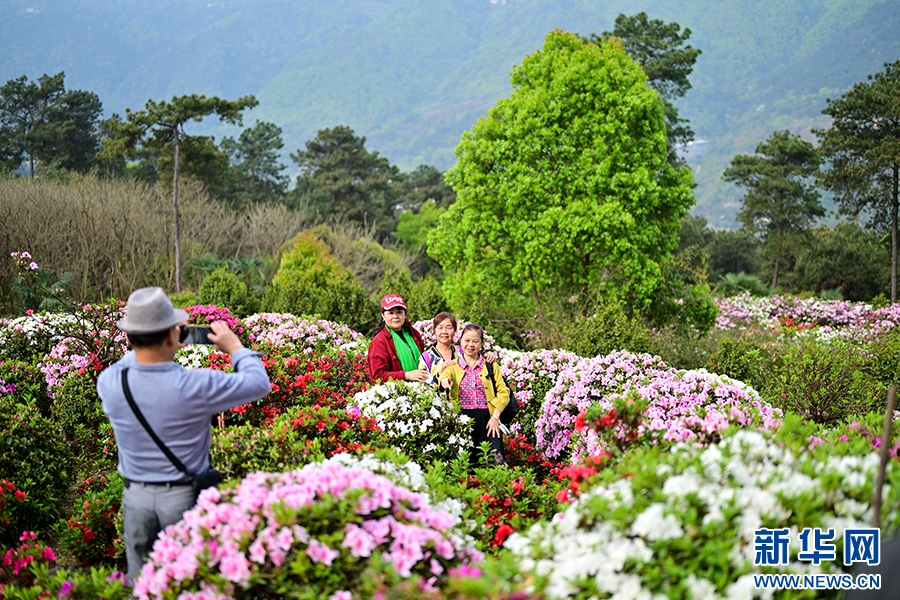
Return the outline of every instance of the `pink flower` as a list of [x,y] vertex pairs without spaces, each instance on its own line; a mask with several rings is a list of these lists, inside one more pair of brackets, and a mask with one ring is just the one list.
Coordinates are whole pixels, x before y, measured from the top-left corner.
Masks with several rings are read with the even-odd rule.
[[309,547],[307,548],[306,553],[314,563],[321,563],[327,566],[331,566],[335,558],[339,556],[340,552],[314,539],[310,543]]

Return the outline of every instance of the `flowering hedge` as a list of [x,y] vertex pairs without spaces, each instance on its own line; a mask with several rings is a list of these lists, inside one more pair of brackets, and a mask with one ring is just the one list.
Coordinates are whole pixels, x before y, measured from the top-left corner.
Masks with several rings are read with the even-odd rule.
[[459,408],[450,401],[445,394],[438,394],[429,386],[416,382],[391,381],[355,394],[351,402],[365,416],[374,419],[384,432],[387,442],[406,454],[424,459],[451,460],[472,447],[472,438],[470,430],[470,418],[460,413]]
[[360,353],[364,352],[367,346],[367,339],[346,325],[315,318],[300,318],[290,314],[262,313],[247,318],[244,322],[251,347],[264,351],[268,349],[276,349],[304,354],[319,353],[327,351],[340,350],[347,352]]
[[163,531],[133,588],[137,598],[300,597],[333,598],[370,597],[382,588],[408,578],[418,579],[427,591],[439,587],[449,568],[482,560],[482,556],[453,533],[457,518],[430,505],[426,494],[414,492],[368,470],[344,466],[334,461],[282,474],[256,472],[248,476],[234,490],[204,490],[195,508],[185,513],[183,520]]
[[[626,598],[674,597],[697,598],[733,597],[750,598],[758,595],[750,573],[839,573],[837,561],[824,561],[820,567],[798,560],[800,530],[806,527],[835,528],[837,556],[842,556],[842,536],[845,528],[869,526],[872,514],[868,503],[878,463],[877,455],[853,456],[842,446],[812,453],[803,441],[806,436],[788,428],[776,437],[758,431],[740,430],[705,449],[681,443],[666,451],[645,447],[625,456],[619,466],[594,476],[582,488],[581,496],[549,523],[538,523],[523,535],[512,534],[505,545],[519,560],[519,572],[535,574],[534,589],[551,598],[616,596]],[[763,528],[790,530],[790,563],[784,567],[753,566],[755,530]],[[888,530],[896,526],[899,490],[891,488],[884,512],[889,516]],[[784,591],[778,597],[806,597],[805,592]],[[893,463],[889,475],[896,473]]]
[[315,406],[311,407],[293,407],[277,417],[269,424],[236,426],[218,429],[213,437],[211,450],[213,463],[227,479],[239,479],[254,471],[284,471],[298,468],[320,456],[327,457],[337,453],[362,450],[382,438],[381,432],[374,420],[361,416],[358,411],[347,411],[325,407]]
[[780,422],[781,412],[762,401],[756,391],[741,382],[704,371],[683,371],[669,368],[657,357],[620,352],[615,352],[607,356],[586,360],[562,372],[554,387],[547,395],[537,426],[538,447],[549,458],[558,458],[570,450],[576,462],[581,456],[596,454],[604,450],[592,429],[571,444],[576,427],[577,416],[592,405],[611,409],[615,400],[633,392],[648,401],[643,424],[636,430],[639,438],[651,443],[686,441],[707,444],[717,441],[720,433],[733,424],[769,429]]
[[758,329],[770,331],[784,331],[824,341],[840,338],[852,342],[859,342],[890,331],[900,323],[900,304],[877,309],[866,303],[775,295],[767,297],[754,297],[746,293],[738,296],[716,300],[719,310],[716,326],[720,330],[739,329]]

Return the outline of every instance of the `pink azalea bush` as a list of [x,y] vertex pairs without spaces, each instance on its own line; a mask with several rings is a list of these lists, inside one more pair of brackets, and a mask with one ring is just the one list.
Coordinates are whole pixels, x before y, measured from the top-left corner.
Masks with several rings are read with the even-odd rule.
[[316,353],[336,349],[341,349],[347,351],[364,350],[366,346],[366,338],[346,325],[315,318],[300,318],[290,314],[262,313],[246,318],[244,323],[251,346],[258,348],[262,347],[289,350],[305,354]]
[[547,394],[537,426],[537,447],[549,459],[559,458],[571,450],[574,460],[601,452],[595,432],[590,431],[573,442],[578,416],[591,405],[611,409],[614,400],[634,391],[649,402],[642,423],[638,431],[639,436],[651,443],[668,442],[685,442],[707,444],[718,441],[720,432],[735,424],[767,430],[780,424],[781,412],[761,400],[757,392],[741,382],[704,371],[683,371],[670,368],[658,357],[619,351],[606,356],[586,359],[562,371],[554,387]]
[[239,318],[232,314],[230,309],[213,305],[194,305],[189,306],[184,309],[190,316],[187,323],[195,325],[207,325],[216,321],[224,321],[239,337],[244,331],[244,327]]
[[885,333],[900,324],[900,305],[893,305],[876,310],[868,303],[773,295],[769,297],[754,297],[748,294],[733,297],[717,299],[718,313],[716,327],[721,330],[755,328],[772,330],[786,324],[793,327],[808,326],[808,334],[827,340],[833,337],[842,337],[854,340]]
[[453,567],[481,562],[483,556],[456,534],[457,516],[431,506],[427,494],[412,491],[366,469],[329,461],[282,474],[258,472],[249,475],[233,489],[203,491],[195,508],[185,513],[183,520],[162,532],[133,589],[137,599],[267,597],[370,598],[383,588],[413,578],[426,592],[440,587]]

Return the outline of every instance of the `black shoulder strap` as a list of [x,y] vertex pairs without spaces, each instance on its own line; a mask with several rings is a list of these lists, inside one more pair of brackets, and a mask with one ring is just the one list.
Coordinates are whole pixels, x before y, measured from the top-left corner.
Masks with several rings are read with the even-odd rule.
[[167,457],[177,469],[190,477],[195,476],[189,473],[184,465],[167,447],[151,428],[134,400],[129,386],[127,380],[127,373],[128,369],[127,367],[122,370],[122,383],[125,396],[131,408],[144,428],[160,449]]
[[494,366],[492,362],[486,362],[485,363],[488,373],[490,379],[493,387],[495,398],[497,395],[497,388],[494,373]]

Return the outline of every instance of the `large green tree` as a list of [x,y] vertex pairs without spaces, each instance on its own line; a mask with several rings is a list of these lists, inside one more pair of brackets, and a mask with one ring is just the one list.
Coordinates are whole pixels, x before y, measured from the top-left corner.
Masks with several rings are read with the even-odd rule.
[[510,302],[534,311],[545,334],[552,334],[551,320],[560,300],[583,314],[593,309],[588,299],[602,293],[643,304],[660,283],[660,262],[676,246],[679,221],[693,201],[691,193],[692,178],[689,169],[675,170],[667,161],[663,107],[656,92],[647,85],[646,76],[616,41],[601,41],[601,45],[583,44],[576,35],[555,31],[547,35],[543,48],[526,57],[512,73],[513,94],[501,100],[463,137],[456,149],[458,163],[446,176],[458,196],[429,238],[429,253],[440,262],[449,276],[446,286],[449,301],[458,308],[484,302],[495,306]]
[[179,225],[178,200],[181,147],[187,135],[183,129],[189,121],[201,121],[204,117],[215,114],[221,121],[239,125],[242,121],[242,111],[259,104],[253,96],[246,96],[234,101],[230,101],[203,95],[192,94],[175,97],[169,102],[148,100],[144,110],[136,111],[126,110],[125,121],[115,118],[109,121],[109,126],[114,134],[103,141],[103,158],[113,164],[119,156],[126,155],[140,145],[148,145],[156,148],[171,147],[173,164],[173,207],[175,254],[175,277],[176,291],[181,292],[181,255]]
[[369,152],[365,147],[366,136],[356,136],[349,126],[340,125],[333,128],[320,130],[315,138],[306,142],[306,150],[298,150],[290,156],[300,167],[302,176],[306,181],[298,182],[298,189],[304,189],[310,207],[322,218],[341,218],[375,228],[381,238],[393,231],[395,226],[393,213],[396,195],[394,181],[400,174],[399,169],[376,151]]
[[257,121],[253,127],[245,129],[236,140],[230,137],[223,138],[220,145],[229,158],[231,177],[229,195],[235,205],[257,204],[266,202],[279,201],[287,190],[289,179],[284,173],[286,166],[280,162],[280,152],[284,145],[281,128],[272,123]]
[[760,236],[764,243],[764,249],[774,261],[772,288],[777,286],[780,265],[784,257],[789,236],[803,233],[811,227],[816,218],[824,216],[825,211],[819,200],[819,194],[812,179],[819,170],[820,159],[814,145],[785,130],[775,132],[757,146],[755,155],[736,155],[722,175],[724,179],[747,189],[738,216],[745,231]]
[[689,79],[698,56],[703,52],[687,44],[692,32],[688,27],[683,30],[677,22],[667,23],[659,19],[650,19],[645,12],[630,16],[619,14],[612,31],[604,31],[601,35],[591,34],[586,40],[598,45],[602,38],[620,38],[626,51],[642,68],[647,76],[649,84],[659,93],[664,101],[669,159],[674,166],[681,166],[677,151],[693,139],[694,134],[686,120],[679,117],[674,101],[684,96],[692,87]]
[[26,76],[7,81],[0,89],[0,161],[7,169],[14,170],[27,160],[30,176],[34,178],[37,165],[55,166],[84,173],[91,169],[99,144],[99,119],[103,107],[96,94],[86,91],[65,89],[65,72],[51,76],[44,74],[35,82],[30,82]]
[[900,178],[900,60],[886,64],[884,71],[869,76],[866,82],[858,82],[838,100],[828,100],[828,105],[822,112],[834,118],[831,127],[825,130],[814,131],[820,137],[820,151],[830,165],[821,175],[822,183],[833,192],[843,214],[857,216],[865,210],[868,214],[870,227],[890,230],[892,242],[891,263],[891,301],[896,304],[898,296],[898,212],[900,208],[898,185]]

